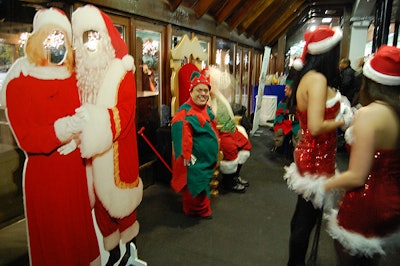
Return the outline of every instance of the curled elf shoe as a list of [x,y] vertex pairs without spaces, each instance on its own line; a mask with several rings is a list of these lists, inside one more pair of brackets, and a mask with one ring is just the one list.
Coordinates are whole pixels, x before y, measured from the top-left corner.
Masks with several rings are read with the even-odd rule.
[[249,182],[248,181],[244,179],[239,176],[238,176],[237,180],[239,184],[244,185],[242,186],[248,187],[249,186]]

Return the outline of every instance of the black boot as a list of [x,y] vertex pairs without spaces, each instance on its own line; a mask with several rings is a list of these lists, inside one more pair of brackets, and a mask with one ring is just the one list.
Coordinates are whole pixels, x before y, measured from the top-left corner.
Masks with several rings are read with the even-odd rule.
[[236,173],[237,179],[239,183],[246,187],[250,186],[249,185],[249,182],[241,177],[240,175],[240,171],[242,166],[242,164],[238,164],[237,170]]
[[240,193],[244,193],[246,189],[246,188],[244,185],[240,184],[236,175],[236,173],[232,173],[234,174],[222,174],[222,184],[225,189],[229,191]]
[[110,254],[108,260],[106,264],[106,266],[112,266],[119,260],[120,256],[120,252],[119,243],[117,246],[110,251],[109,252]]
[[126,243],[125,245],[126,247],[126,251],[121,260],[119,264],[119,266],[126,266],[132,254],[131,253],[131,248],[130,246],[132,242],[135,246],[136,248],[136,237]]

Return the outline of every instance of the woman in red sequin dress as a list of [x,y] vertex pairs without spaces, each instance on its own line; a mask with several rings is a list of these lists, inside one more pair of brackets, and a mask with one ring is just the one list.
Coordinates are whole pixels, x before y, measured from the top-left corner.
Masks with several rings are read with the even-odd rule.
[[400,93],[400,49],[383,45],[377,52],[374,57],[365,63],[363,70],[365,78],[360,96],[364,107],[358,110],[352,125],[346,132],[346,141],[351,144],[349,168],[338,176],[325,184],[325,190],[343,189],[347,190],[339,206],[339,211],[333,210],[328,225],[328,231],[335,240],[335,245],[340,265],[378,265],[380,257],[386,253],[388,249],[400,247],[400,105],[399,101]]
[[[289,258],[288,265],[305,265],[305,257],[307,252],[310,235],[319,218],[322,214],[321,203],[315,202],[314,190],[322,181],[335,175],[336,143],[336,129],[344,125],[346,121],[342,118],[335,119],[340,112],[341,102],[341,94],[335,90],[336,65],[339,59],[340,42],[342,35],[341,29],[326,27],[320,27],[312,32],[306,32],[304,37],[306,42],[303,53],[302,60],[306,62],[300,71],[298,78],[293,85],[293,96],[290,104],[296,107],[301,130],[301,137],[294,151],[294,162],[289,167],[285,167],[286,172],[284,177],[290,189],[294,190],[298,195],[296,208],[291,221],[291,232],[289,246]],[[300,68],[295,61],[295,68]]]

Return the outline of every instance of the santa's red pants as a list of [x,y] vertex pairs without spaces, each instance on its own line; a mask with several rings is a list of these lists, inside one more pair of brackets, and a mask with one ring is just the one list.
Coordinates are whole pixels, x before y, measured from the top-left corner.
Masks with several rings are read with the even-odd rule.
[[136,211],[134,211],[129,215],[122,218],[115,218],[110,216],[110,215],[98,198],[96,197],[94,208],[97,223],[100,230],[103,236],[106,237],[110,235],[118,230],[120,232],[124,232],[128,228],[132,226],[136,221]]

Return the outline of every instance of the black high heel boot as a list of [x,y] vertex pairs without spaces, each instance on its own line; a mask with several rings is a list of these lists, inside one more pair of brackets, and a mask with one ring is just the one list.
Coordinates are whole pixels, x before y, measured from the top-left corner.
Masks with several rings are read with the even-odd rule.
[[119,243],[115,248],[108,252],[110,253],[108,260],[106,264],[106,266],[113,266],[119,259],[121,254],[120,253]]
[[132,242],[135,246],[136,248],[136,237],[126,243],[125,245],[126,247],[126,251],[121,260],[118,266],[127,266],[128,261],[131,255],[131,250],[130,246]]

